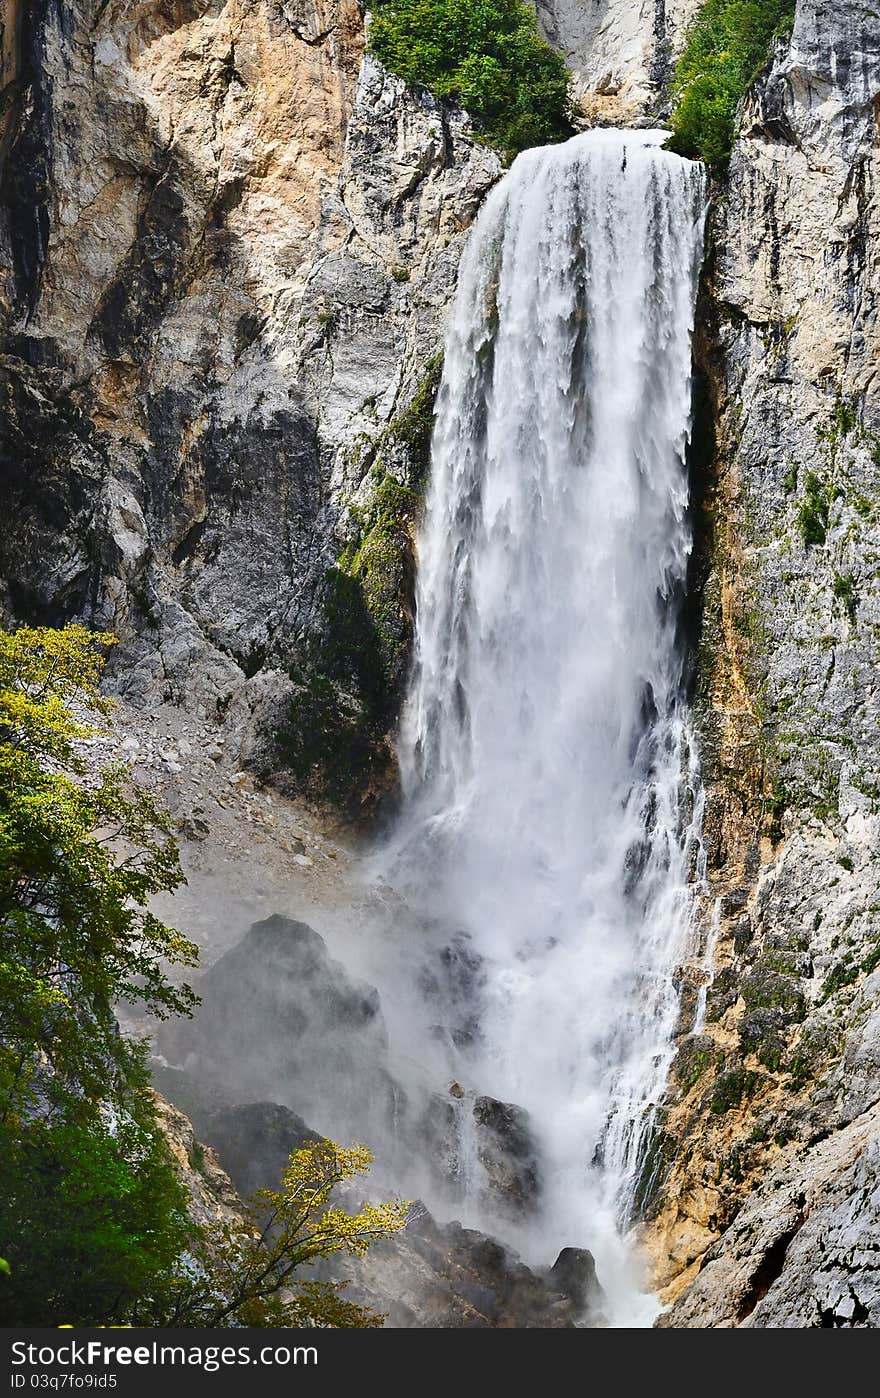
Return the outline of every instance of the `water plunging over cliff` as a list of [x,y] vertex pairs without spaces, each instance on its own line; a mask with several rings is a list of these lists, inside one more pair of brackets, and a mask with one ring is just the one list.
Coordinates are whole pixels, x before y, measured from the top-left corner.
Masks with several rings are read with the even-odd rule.
[[395,842],[397,872],[465,938],[474,963],[474,1032],[458,1038],[463,1065],[483,1090],[528,1109],[542,1143],[546,1182],[544,1235],[551,1244],[588,1244],[613,1271],[616,1240],[635,1203],[640,1162],[667,1071],[677,1003],[673,974],[688,932],[687,866],[694,774],[682,688],[683,658],[676,627],[690,549],[685,453],[689,429],[693,309],[702,245],[704,192],[702,168],[661,150],[662,132],[596,131],[521,156],[485,203],[463,257],[438,406],[431,483],[419,544],[416,661],[399,744],[406,802]]

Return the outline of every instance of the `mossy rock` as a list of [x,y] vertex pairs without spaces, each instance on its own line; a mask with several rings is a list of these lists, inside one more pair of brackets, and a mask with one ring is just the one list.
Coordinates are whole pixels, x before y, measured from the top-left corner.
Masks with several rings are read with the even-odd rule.
[[715,1114],[723,1114],[740,1106],[744,1100],[752,1096],[757,1089],[760,1080],[758,1074],[740,1067],[722,1070],[718,1074],[709,1095],[709,1107]]
[[784,1065],[785,1070],[789,1075],[789,1085],[796,1091],[811,1080],[824,1074],[839,1061],[844,1047],[844,1036],[840,1025],[835,1022],[819,1022],[807,1026],[787,1055]]
[[428,472],[435,415],[436,396],[441,382],[444,358],[441,352],[428,361],[425,372],[407,408],[395,417],[389,425],[387,436],[388,441],[405,447],[409,456],[410,478],[416,488],[421,486]]
[[705,1036],[693,1036],[684,1040],[679,1048],[671,1068],[671,1076],[684,1093],[688,1092],[698,1081],[714,1062],[715,1051],[713,1041]]
[[396,768],[390,734],[399,713],[409,669],[413,629],[415,568],[413,545],[423,486],[429,464],[435,399],[442,371],[442,355],[428,362],[425,374],[408,405],[361,453],[371,464],[359,503],[350,510],[356,529],[333,566],[326,569],[320,601],[323,621],[319,639],[291,675],[297,691],[277,736],[278,753],[299,792],[352,813],[371,811],[386,800],[395,783]]
[[745,1013],[739,1023],[738,1031],[743,1053],[756,1055],[761,1063],[773,1073],[779,1072],[788,1042],[785,1017],[778,1007],[761,1007]]
[[754,965],[742,982],[741,991],[747,1012],[762,1010],[777,1010],[781,1024],[790,1024],[803,1021],[806,1014],[806,1001],[803,989],[797,978],[776,970],[773,963],[769,964],[763,960]]
[[707,991],[706,1012],[706,1021],[714,1024],[735,1004],[739,993],[739,977],[734,967],[724,967],[717,972]]
[[377,726],[361,701],[322,674],[303,675],[289,708],[287,719],[279,728],[276,738],[280,758],[293,779],[297,793],[319,801],[328,801],[353,816],[365,808],[372,809],[381,800],[393,782],[394,770],[393,753],[382,729]]
[[633,1196],[631,1219],[650,1219],[662,1202],[662,1189],[678,1148],[676,1139],[665,1127],[663,1113],[659,1113],[655,1127],[648,1141],[641,1160]]

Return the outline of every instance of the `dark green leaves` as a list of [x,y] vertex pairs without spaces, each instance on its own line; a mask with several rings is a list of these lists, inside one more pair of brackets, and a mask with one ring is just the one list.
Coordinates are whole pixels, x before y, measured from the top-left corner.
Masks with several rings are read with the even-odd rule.
[[533,11],[518,0],[378,0],[371,33],[371,46],[384,65],[409,83],[428,87],[438,97],[451,99],[469,111],[478,132],[510,158],[526,148],[567,138],[572,132],[568,116],[568,72],[563,60],[539,35]]

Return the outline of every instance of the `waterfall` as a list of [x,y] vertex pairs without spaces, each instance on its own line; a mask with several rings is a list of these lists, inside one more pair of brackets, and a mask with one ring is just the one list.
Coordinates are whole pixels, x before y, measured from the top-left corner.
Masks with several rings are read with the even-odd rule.
[[438,401],[431,480],[418,546],[416,655],[399,744],[405,803],[393,841],[395,878],[455,930],[480,968],[472,989],[475,1033],[459,1036],[462,1068],[484,1091],[528,1109],[542,1145],[545,1182],[544,1240],[594,1247],[608,1286],[636,1200],[639,1172],[667,1072],[678,1005],[673,976],[689,932],[688,870],[696,773],[684,694],[679,617],[691,544],[685,457],[690,423],[691,338],[704,213],[703,169],[662,149],[663,132],[602,130],[521,155],[486,200],[464,252]]

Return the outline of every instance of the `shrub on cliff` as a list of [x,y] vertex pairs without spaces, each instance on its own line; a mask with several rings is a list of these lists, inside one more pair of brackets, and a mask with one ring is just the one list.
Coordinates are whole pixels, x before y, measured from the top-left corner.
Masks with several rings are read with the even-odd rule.
[[519,0],[377,0],[371,35],[371,47],[384,66],[411,84],[428,87],[437,97],[450,99],[469,111],[478,133],[510,158],[526,148],[565,139],[573,133],[568,116],[569,75],[563,60],[540,36],[533,10]]
[[687,29],[685,47],[675,69],[671,149],[683,155],[700,158],[710,165],[720,164],[730,156],[734,138],[737,107],[744,92],[768,57],[774,36],[792,25],[794,14],[794,0],[706,0]]

